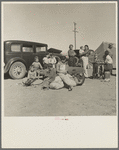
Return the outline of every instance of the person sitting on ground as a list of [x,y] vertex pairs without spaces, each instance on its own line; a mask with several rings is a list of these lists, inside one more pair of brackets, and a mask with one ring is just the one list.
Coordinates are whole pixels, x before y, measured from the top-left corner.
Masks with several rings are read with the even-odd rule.
[[57,73],[58,75],[62,80],[68,88],[69,91],[71,91],[74,85],[75,87],[76,85],[76,83],[71,75],[68,74],[68,65],[66,61],[66,57],[64,56],[62,56],[61,59],[61,61],[57,63],[56,68]]
[[24,84],[22,85],[29,86],[30,86],[32,82],[33,83],[36,79],[36,72],[33,65],[31,65],[29,70],[28,73],[27,80],[25,82],[21,82]]
[[57,61],[56,60],[53,54],[51,52],[50,54],[49,57],[50,55],[49,62],[49,63],[53,64],[53,68],[56,68],[56,66],[55,66]]
[[44,69],[47,69],[48,68],[49,60],[50,57],[48,53],[43,59],[43,65]]
[[46,80],[45,78],[42,85],[42,88],[40,89],[47,90],[50,88],[50,83],[51,83],[55,80],[56,74],[56,70],[57,69],[53,68],[53,64],[49,63],[48,66],[48,72]]
[[39,59],[38,56],[35,56],[34,61],[32,64],[36,72],[36,74],[38,77],[39,79],[40,74],[40,70],[44,69],[43,68],[40,62],[39,63]]
[[113,61],[109,54],[109,52],[107,49],[105,52],[105,58],[104,56],[105,60],[104,70],[105,76],[105,81],[110,81],[110,74],[113,67],[113,65],[112,67]]
[[74,67],[76,63],[75,55],[76,55],[75,51],[73,49],[73,45],[71,44],[69,45],[68,56],[69,56],[68,65]]

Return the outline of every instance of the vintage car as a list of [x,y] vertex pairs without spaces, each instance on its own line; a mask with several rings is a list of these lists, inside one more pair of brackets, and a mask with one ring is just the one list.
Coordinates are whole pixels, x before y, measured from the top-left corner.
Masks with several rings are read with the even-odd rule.
[[[57,63],[60,59],[61,55],[62,56],[61,52],[63,51],[53,48],[48,49],[48,45],[46,44],[34,42],[27,41],[13,40],[7,40],[9,41],[4,41],[4,73],[9,73],[10,77],[14,79],[19,79],[24,78],[30,66],[33,62],[34,61],[34,57],[37,56],[39,57],[39,60],[43,67],[43,58],[49,53],[53,53],[57,61]],[[76,75],[81,85],[83,84],[85,79],[84,72],[83,68],[78,57],[76,57],[76,66],[73,67],[69,66],[68,73],[72,75]],[[77,64],[78,62],[78,66]]]
[[50,52],[50,53],[54,53],[55,56],[58,62],[58,60],[62,55],[60,54],[62,51],[51,48],[48,51],[48,45],[46,44],[39,43],[26,41],[10,40],[8,41],[4,41],[4,65],[5,63],[4,69],[4,73],[9,73],[10,77],[14,79],[20,79],[24,77],[30,66],[33,63],[35,55],[36,56],[40,57],[39,58],[40,63],[43,65],[43,61],[42,61],[45,56]]

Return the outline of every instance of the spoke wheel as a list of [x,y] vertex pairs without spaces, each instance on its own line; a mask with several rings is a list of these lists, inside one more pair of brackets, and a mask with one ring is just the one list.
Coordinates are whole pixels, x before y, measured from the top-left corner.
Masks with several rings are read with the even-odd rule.
[[11,78],[16,79],[20,79],[24,77],[26,73],[26,66],[21,62],[16,62],[14,63],[13,63],[9,71],[9,74]]

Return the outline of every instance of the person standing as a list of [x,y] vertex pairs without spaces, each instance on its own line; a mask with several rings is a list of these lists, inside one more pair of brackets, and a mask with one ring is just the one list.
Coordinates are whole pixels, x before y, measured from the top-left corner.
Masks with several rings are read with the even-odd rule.
[[89,47],[90,46],[86,45],[84,47],[84,53],[83,51],[80,55],[82,58],[83,62],[84,74],[87,79],[88,77],[88,73],[87,68],[89,61],[88,62],[89,51]]
[[[109,53],[109,55],[112,59],[113,61],[113,56],[112,52],[113,44],[111,42],[108,46],[107,50]],[[111,68],[110,72],[112,76],[113,65],[112,63],[112,70]]]
[[105,77],[105,81],[110,81],[110,71],[112,70],[113,66],[112,67],[113,61],[110,55],[109,56],[109,51],[107,49],[105,52],[105,62],[104,69]]
[[71,44],[69,45],[68,56],[69,56],[68,65],[74,67],[76,62],[75,56],[76,54],[74,50],[73,49],[73,45]]

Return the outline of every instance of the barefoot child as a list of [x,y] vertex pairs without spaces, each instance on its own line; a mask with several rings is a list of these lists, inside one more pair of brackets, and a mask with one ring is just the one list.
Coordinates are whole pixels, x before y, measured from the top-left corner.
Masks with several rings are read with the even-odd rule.
[[38,76],[38,80],[40,75],[40,70],[43,69],[42,65],[40,64],[38,56],[35,56],[34,60],[35,60],[32,64],[36,72],[36,76]]

